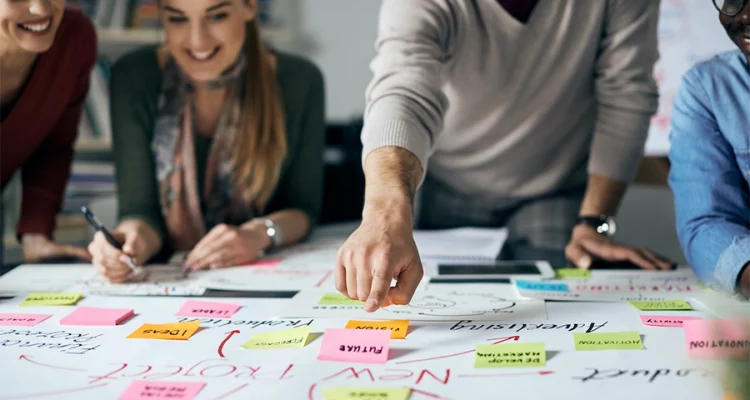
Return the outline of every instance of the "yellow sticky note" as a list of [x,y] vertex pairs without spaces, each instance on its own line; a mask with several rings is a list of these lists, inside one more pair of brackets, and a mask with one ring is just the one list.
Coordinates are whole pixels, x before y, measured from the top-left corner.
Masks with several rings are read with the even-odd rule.
[[30,293],[19,306],[56,306],[75,305],[79,300],[83,298],[83,294],[73,293]]
[[318,305],[364,305],[364,302],[358,300],[354,300],[350,299],[342,294],[338,293],[325,293],[318,303]]
[[642,311],[651,311],[674,310],[694,310],[688,303],[683,300],[665,300],[663,301],[630,301],[630,304]]
[[601,350],[621,350],[644,349],[640,334],[636,331],[629,332],[599,333],[574,333],[575,347],[576,351]]
[[391,339],[404,339],[408,330],[409,320],[377,321],[362,321],[350,320],[345,327],[347,329],[379,330],[391,330]]
[[474,368],[505,368],[528,367],[544,367],[546,364],[546,353],[544,343],[539,342],[537,343],[527,343],[498,344],[496,345],[488,344],[476,345]]
[[200,327],[200,321],[193,321],[189,322],[174,323],[162,324],[144,324],[139,328],[128,336],[128,338],[153,339],[174,340],[188,340],[191,336],[197,332]]
[[392,388],[370,387],[338,387],[334,388],[327,388],[323,390],[323,399],[326,400],[374,399],[381,400],[408,400],[411,393],[411,388]]
[[242,348],[249,349],[268,349],[291,348],[300,348],[305,346],[310,333],[311,327],[308,325],[279,331],[253,335],[245,344],[241,345]]
[[591,277],[591,273],[589,270],[576,268],[566,268],[562,269],[556,269],[555,272],[556,278],[561,279],[589,278]]

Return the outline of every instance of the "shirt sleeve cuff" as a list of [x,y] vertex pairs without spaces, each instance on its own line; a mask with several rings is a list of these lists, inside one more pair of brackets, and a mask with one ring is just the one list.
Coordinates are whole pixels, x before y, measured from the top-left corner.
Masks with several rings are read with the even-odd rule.
[[430,154],[431,142],[429,135],[418,128],[411,123],[401,120],[384,120],[386,121],[369,122],[365,124],[362,134],[363,151],[362,156],[362,160],[363,168],[366,157],[373,151],[379,148],[392,146],[402,148],[410,152],[416,156],[422,168],[422,175],[420,179],[420,186],[425,176],[427,163]]
[[732,243],[720,256],[716,266],[713,278],[716,288],[728,293],[735,293],[737,290],[738,279],[740,278],[740,273],[745,265],[750,261],[750,236],[735,238]]
[[61,199],[49,196],[47,192],[33,187],[24,186],[23,191],[23,198],[17,232],[18,238],[25,234],[44,234],[51,240],[56,226],[56,217],[60,207]]

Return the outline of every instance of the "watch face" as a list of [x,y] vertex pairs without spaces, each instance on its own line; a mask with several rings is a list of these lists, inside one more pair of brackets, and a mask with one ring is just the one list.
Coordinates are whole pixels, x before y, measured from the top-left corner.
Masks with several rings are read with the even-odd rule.
[[610,217],[607,217],[605,221],[600,226],[597,230],[609,236],[615,235],[617,227],[614,219]]

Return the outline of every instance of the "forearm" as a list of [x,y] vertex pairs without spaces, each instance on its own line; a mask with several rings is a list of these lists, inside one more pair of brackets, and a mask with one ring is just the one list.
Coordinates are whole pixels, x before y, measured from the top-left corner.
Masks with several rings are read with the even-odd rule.
[[596,175],[589,175],[589,178],[585,196],[580,209],[579,215],[605,215],[612,216],[616,214],[623,196],[627,188],[627,183],[602,176]]
[[160,252],[164,244],[162,238],[156,229],[147,222],[139,219],[123,219],[117,227],[117,230],[121,232],[138,232],[143,237],[146,244],[146,250],[145,252],[148,256],[149,259]]
[[265,241],[262,245],[264,249],[269,248],[272,244],[270,238],[267,237],[266,232],[267,228],[264,222],[265,219],[269,219],[274,222],[279,233],[281,240],[280,245],[287,245],[297,243],[307,235],[311,228],[311,224],[309,216],[304,211],[296,209],[288,209],[272,213],[262,218],[254,219],[241,225],[240,229],[254,230],[260,232]]
[[422,167],[417,158],[410,152],[404,149],[396,147],[383,147],[372,152],[367,156],[364,167],[366,180],[365,199],[363,214],[363,219],[387,217],[387,214],[391,213],[411,219],[415,194],[422,175]]

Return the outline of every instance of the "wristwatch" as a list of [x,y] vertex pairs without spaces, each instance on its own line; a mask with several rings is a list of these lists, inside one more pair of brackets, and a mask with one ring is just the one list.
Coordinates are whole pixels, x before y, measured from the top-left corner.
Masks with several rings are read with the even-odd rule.
[[266,235],[270,238],[271,244],[268,250],[279,247],[282,242],[281,234],[274,221],[270,219],[263,219],[262,221],[266,228]]
[[584,225],[589,226],[593,228],[599,233],[608,236],[613,236],[616,232],[616,223],[613,217],[605,215],[597,215],[593,216],[589,215],[587,216],[579,216],[576,225]]

